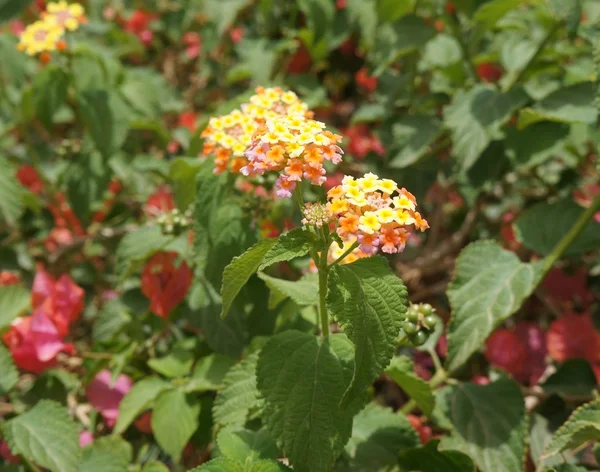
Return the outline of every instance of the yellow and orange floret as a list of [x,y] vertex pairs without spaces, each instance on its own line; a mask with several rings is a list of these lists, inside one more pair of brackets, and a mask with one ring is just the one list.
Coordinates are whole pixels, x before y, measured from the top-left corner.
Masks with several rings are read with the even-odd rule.
[[66,31],[74,31],[78,29],[80,25],[87,21],[83,7],[78,4],[69,4],[65,1],[48,3],[46,11],[41,14],[41,19],[29,25],[21,34],[18,49],[32,56],[39,54],[46,54],[58,50],[64,50],[66,47],[66,43],[63,38]]
[[208,126],[201,135],[204,139],[204,155],[215,155],[215,173],[221,173],[226,170],[237,173],[248,163],[245,152],[252,143],[254,135],[265,125],[267,120],[278,117],[302,115],[307,118],[313,117],[307,105],[300,100],[294,92],[285,91],[278,87],[268,88],[258,87],[254,96],[250,97],[249,102],[241,105],[240,109],[235,110],[228,114],[210,119]]
[[[358,250],[367,255],[375,254],[379,250],[390,254],[400,252],[404,249],[411,227],[423,231],[430,227],[427,222],[416,210],[417,203],[415,197],[404,188],[399,189],[395,181],[387,179],[380,179],[375,174],[369,173],[363,177],[356,179],[350,176],[344,177],[341,185],[332,188],[328,193],[327,211],[338,221],[336,230],[339,235],[349,246],[356,241],[359,243]],[[341,249],[340,254],[345,251]]]

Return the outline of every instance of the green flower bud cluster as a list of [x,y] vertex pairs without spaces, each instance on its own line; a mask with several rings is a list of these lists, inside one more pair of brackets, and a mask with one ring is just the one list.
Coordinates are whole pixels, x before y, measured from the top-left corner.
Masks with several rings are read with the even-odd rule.
[[402,329],[411,343],[416,346],[420,346],[425,343],[434,329],[438,321],[434,315],[435,311],[430,304],[411,304],[407,310],[406,317],[402,325]]
[[172,211],[164,213],[157,217],[156,221],[161,227],[164,234],[168,234],[179,235],[191,225],[192,210],[190,209],[186,210],[186,212],[182,213],[177,209],[173,209]]

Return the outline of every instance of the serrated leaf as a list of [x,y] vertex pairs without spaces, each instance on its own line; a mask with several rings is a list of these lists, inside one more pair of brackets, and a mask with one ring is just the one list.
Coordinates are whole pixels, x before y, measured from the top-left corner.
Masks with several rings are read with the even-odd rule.
[[522,0],[492,0],[480,6],[473,16],[473,21],[481,25],[484,29],[488,30],[494,27],[498,21],[504,17],[509,12],[522,4]]
[[178,462],[185,446],[199,426],[199,418],[201,407],[198,397],[194,398],[181,391],[173,389],[162,392],[156,399],[152,414],[151,424],[154,435],[158,443],[164,451],[172,457],[174,461]]
[[214,404],[213,411],[213,415],[215,423],[226,426],[241,426],[245,424],[248,418],[250,411],[258,406],[258,392],[256,384],[256,366],[258,359],[258,354],[253,354],[245,359],[240,363],[232,367],[223,378],[223,388],[219,391]]
[[132,317],[127,308],[120,299],[113,299],[102,305],[94,322],[92,329],[92,339],[97,342],[109,342],[115,339],[132,320]]
[[322,339],[306,333],[291,330],[276,335],[267,341],[260,353],[257,369],[258,388],[265,400],[262,418],[268,429],[297,472],[323,472],[331,470],[335,460],[350,437],[353,417],[358,403],[342,411],[339,405],[353,372],[353,348],[346,336],[337,334]]
[[[546,418],[538,413],[533,413],[531,416],[531,425],[529,442],[530,456],[533,462],[537,468],[557,466],[564,461],[563,456],[556,456],[546,459],[541,459],[544,450],[552,439],[552,428],[550,420]],[[573,456],[566,459],[570,464],[576,461],[576,457]]]
[[263,273],[258,273],[259,278],[265,281],[270,290],[278,294],[277,299],[280,301],[289,297],[297,304],[301,306],[310,305],[317,305],[319,298],[318,280],[311,273],[297,281],[290,281],[269,276]]
[[425,446],[418,448],[401,451],[398,460],[404,470],[419,472],[431,472],[435,471],[446,472],[475,472],[473,461],[466,455],[460,452],[451,450],[445,451],[438,451],[439,440],[430,440]]
[[221,314],[222,319],[226,316],[236,296],[249,279],[258,269],[265,256],[276,243],[276,239],[266,239],[260,241],[249,249],[243,254],[234,258],[231,262],[225,269],[223,275],[221,291],[222,301],[223,306]]
[[289,261],[296,258],[304,256],[310,252],[313,242],[313,237],[311,233],[301,228],[296,228],[279,236],[275,243],[265,255],[263,260],[257,270],[262,271],[266,268],[276,263],[280,262]]
[[[565,228],[571,228],[585,210],[570,199],[565,199],[552,203],[540,203],[528,209],[521,213],[514,225],[516,239],[529,248],[544,256],[548,255],[565,234]],[[564,257],[575,256],[600,247],[600,223],[592,219],[585,227],[563,254]]]
[[119,413],[116,424],[114,429],[114,433],[119,434],[123,433],[136,418],[138,416],[151,406],[152,403],[159,394],[168,389],[172,388],[169,383],[157,377],[150,376],[143,379],[135,384],[122,400],[119,405]]
[[230,357],[217,354],[212,354],[199,360],[195,367],[188,383],[185,388],[188,392],[193,391],[200,392],[204,391],[217,390],[222,386],[223,380],[226,374],[234,364],[234,359]]
[[452,315],[448,328],[448,353],[446,362],[449,370],[454,370],[466,362],[471,355],[483,344],[494,328],[518,310],[536,287],[542,274],[542,262],[522,263],[515,254],[500,247],[497,243],[490,241],[480,241],[471,244],[461,251],[456,264],[454,277],[448,288],[447,294],[452,308]]
[[426,382],[414,372],[414,368],[412,360],[406,356],[398,356],[393,358],[391,364],[386,370],[387,375],[405,391],[417,404],[426,416],[430,416],[435,405],[435,400],[431,388],[427,382]]
[[41,400],[31,409],[25,413],[7,422],[3,427],[3,431],[13,453],[22,455],[31,461],[53,472],[76,472],[81,458],[81,452],[78,436],[78,427],[69,417],[67,410],[58,403],[48,400]]
[[542,458],[547,458],[559,454],[563,451],[577,448],[582,445],[590,441],[600,441],[600,400],[596,400],[580,407],[573,412],[569,418],[556,432],[544,452]]
[[408,116],[396,121],[392,129],[394,140],[394,147],[400,151],[391,159],[389,165],[392,168],[405,168],[417,162],[430,148],[430,146],[440,134],[441,130],[441,121],[435,117],[424,115],[417,115],[415,116]]
[[22,286],[18,284],[11,284],[13,285],[0,286],[0,329],[10,325],[15,318],[24,313],[29,309],[31,296],[30,292]]
[[363,393],[376,377],[382,373],[389,363],[395,351],[397,338],[406,312],[407,298],[406,288],[403,283],[390,269],[385,258],[375,256],[347,264],[333,266],[328,280],[327,308],[356,347],[355,370],[352,382],[344,396],[344,405]]
[[416,448],[419,444],[419,438],[417,433],[405,416],[394,412],[390,409],[371,403],[354,418],[352,436],[345,448],[350,457],[349,469],[353,471],[382,471],[389,470],[396,465],[398,452],[408,448]]
[[117,472],[127,472],[133,453],[131,445],[124,440],[116,436],[106,436],[98,439],[83,449],[83,457],[77,472],[102,472],[106,471]]
[[219,457],[221,458],[214,459],[188,472],[283,472],[293,470],[278,462],[269,460],[262,460],[254,462],[250,464],[245,464],[235,460],[224,457]]
[[0,395],[3,395],[9,392],[16,384],[19,378],[18,371],[9,352],[3,344],[0,344]]
[[524,400],[519,385],[508,378],[503,378],[484,386],[469,383],[465,383],[454,386],[450,389],[447,415],[453,427],[452,436],[442,438],[440,450],[455,450],[468,455],[482,471],[520,472],[524,470],[525,453],[526,449],[527,419]]
[[249,461],[254,462],[261,459],[275,459],[279,456],[279,451],[275,442],[269,433],[265,428],[255,431],[244,429],[234,429],[228,428],[220,432],[217,437],[217,445],[221,454],[225,457],[243,462]]
[[0,155],[0,220],[5,221],[8,225],[13,226],[20,217],[25,209],[23,199],[25,192],[17,179],[15,170],[8,160]]
[[492,141],[503,137],[502,128],[503,124],[510,119],[512,113],[525,104],[528,98],[522,88],[517,87],[505,93],[499,91],[491,85],[479,84],[467,91],[460,91],[456,94],[452,103],[445,108],[444,113],[445,125],[451,130],[453,142],[453,152],[460,164],[461,170],[466,171],[473,165]]
[[163,234],[160,226],[144,226],[133,231],[127,234],[122,238],[116,251],[116,271],[121,282],[134,272],[141,263],[155,253],[161,250],[173,241],[174,237]]

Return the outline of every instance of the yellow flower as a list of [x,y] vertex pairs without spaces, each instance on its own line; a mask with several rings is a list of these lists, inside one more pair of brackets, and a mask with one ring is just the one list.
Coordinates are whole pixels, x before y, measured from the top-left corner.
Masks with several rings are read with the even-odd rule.
[[41,20],[30,24],[23,32],[20,37],[20,41],[18,45],[18,49],[32,56],[42,52],[53,51],[57,49],[57,45],[63,35],[64,30],[51,21]]
[[265,143],[276,144],[279,142],[279,136],[274,133],[270,132],[261,136],[261,142]]
[[286,147],[286,151],[292,159],[300,156],[304,151],[305,147],[297,143],[293,142],[289,142]]
[[393,221],[395,221],[399,224],[404,226],[414,224],[415,220],[413,216],[408,212],[404,210],[400,209],[399,209],[395,212],[396,214]]
[[375,212],[367,211],[364,215],[360,216],[359,221],[359,229],[365,233],[372,234],[377,231],[381,228],[381,224]]
[[298,101],[298,97],[297,96],[294,92],[289,91],[284,93],[281,96],[281,101],[285,103],[286,104],[291,105]]
[[217,130],[222,130],[224,127],[224,123],[222,118],[210,118],[209,123],[209,125],[212,129]]
[[297,137],[297,141],[299,144],[306,145],[310,144],[314,142],[314,137],[312,134],[306,133],[302,133]]
[[329,138],[328,138],[323,134],[316,134],[314,137],[313,142],[318,145],[323,146],[327,146],[331,144],[331,142]]
[[400,196],[396,197],[393,198],[393,201],[395,208],[407,210],[413,210],[415,209],[415,205],[406,195],[402,194]]
[[382,192],[390,195],[398,189],[397,184],[393,180],[387,179],[382,179],[378,184],[378,189]]
[[378,219],[380,223],[385,224],[392,223],[395,219],[397,215],[396,216],[396,211],[388,207],[389,208],[382,208],[376,211],[376,214]]
[[247,147],[247,146],[242,143],[237,143],[232,146],[232,150],[235,156],[244,156],[245,151]]
[[333,199],[332,201],[328,203],[327,208],[333,215],[336,215],[343,212],[347,211],[348,207],[348,205],[347,201],[340,199]]
[[377,190],[379,186],[379,181],[375,179],[368,178],[364,177],[366,178],[358,178],[357,182],[359,186],[363,191],[368,193],[373,192]]
[[83,7],[79,4],[68,4],[66,1],[62,0],[61,1],[48,3],[43,18],[64,30],[73,31],[77,30],[81,24],[86,23],[87,21]]

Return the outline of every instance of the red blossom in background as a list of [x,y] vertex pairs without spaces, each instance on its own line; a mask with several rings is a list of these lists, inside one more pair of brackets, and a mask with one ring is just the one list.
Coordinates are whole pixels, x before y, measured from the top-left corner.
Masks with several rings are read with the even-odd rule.
[[3,440],[0,443],[0,456],[7,462],[13,464],[21,464],[21,459],[18,455],[13,455],[7,442]]
[[134,426],[141,432],[147,434],[152,434],[153,430],[151,425],[152,413],[151,411],[146,411],[139,416],[134,422]]
[[66,273],[56,280],[43,269],[39,269],[33,281],[32,294],[32,305],[34,309],[40,307],[49,318],[55,325],[60,336],[67,336],[70,324],[78,318],[82,311],[84,306],[84,290],[73,282],[73,281]]
[[119,410],[119,405],[122,399],[131,389],[133,385],[132,379],[128,376],[124,374],[119,375],[114,384],[112,381],[112,373],[108,370],[101,370],[86,388],[86,395],[91,405],[100,412],[108,426],[112,428],[117,421]]
[[197,114],[191,111],[187,111],[181,113],[179,117],[178,126],[180,127],[187,128],[190,132],[194,132],[196,128],[196,124]]
[[29,165],[22,165],[17,172],[17,178],[22,185],[27,188],[34,193],[38,194],[42,192],[44,188],[44,184],[38,171],[33,166]]
[[200,55],[202,48],[202,43],[200,34],[195,32],[188,32],[183,35],[182,40],[186,48],[186,54],[188,58],[192,59],[196,58]]
[[366,124],[354,124],[341,131],[349,141],[347,149],[355,158],[364,159],[371,151],[381,156],[385,155],[385,150],[379,139],[372,134],[369,128]]
[[362,68],[356,72],[355,76],[355,80],[358,86],[370,92],[372,92],[376,90],[378,83],[377,77],[371,76],[368,73],[366,68]]
[[407,417],[411,425],[418,433],[421,444],[426,444],[432,437],[432,428],[424,424],[420,418],[414,415],[410,414]]
[[165,185],[160,185],[157,189],[148,199],[144,207],[144,213],[149,216],[154,217],[164,213],[169,212],[175,208],[175,203],[173,195],[169,187]]
[[567,273],[563,268],[553,268],[546,276],[541,285],[545,292],[547,298],[561,309],[570,310],[576,303],[586,310],[594,300],[594,294],[589,290],[587,282],[588,276],[586,269],[580,268],[571,273]]
[[56,356],[62,351],[69,353],[73,353],[73,345],[64,343],[56,327],[45,313],[43,309],[39,308],[32,315],[18,318],[12,323],[10,329],[3,335],[3,339],[12,355],[15,364],[23,370],[38,374],[56,365]]
[[124,23],[124,29],[129,32],[136,35],[144,45],[148,46],[152,41],[154,36],[152,31],[149,28],[150,23],[156,19],[158,15],[154,13],[150,13],[143,10],[136,10],[131,15]]
[[578,358],[585,359],[592,363],[596,363],[600,361],[600,333],[595,329],[590,313],[576,314],[572,312],[567,312],[552,323],[547,334],[547,338],[548,352],[553,359],[560,362],[570,359]]
[[478,76],[483,82],[494,83],[499,81],[503,74],[503,70],[498,64],[490,62],[487,62],[476,65],[476,71]]
[[193,275],[191,270],[186,263],[182,261],[177,268],[175,264],[179,256],[176,252],[161,252],[154,255],[146,264],[143,270],[141,281],[141,285],[142,293],[151,300],[150,311],[165,319],[175,307],[183,300],[188,291],[191,284]]
[[56,227],[51,229],[48,235],[44,241],[44,246],[49,253],[52,253],[56,251],[61,247],[68,245],[72,243],[74,239],[72,231],[66,228],[60,228]]
[[20,278],[19,274],[13,272],[7,271],[0,271],[0,286],[4,286],[17,284],[20,282]]
[[307,72],[310,68],[312,64],[312,58],[309,51],[304,44],[304,43],[298,40],[299,44],[298,48],[290,60],[287,65],[286,70],[289,74],[302,74]]
[[232,28],[229,30],[229,34],[230,38],[234,44],[238,43],[243,39],[244,35],[244,29],[239,27],[235,27],[237,28]]

